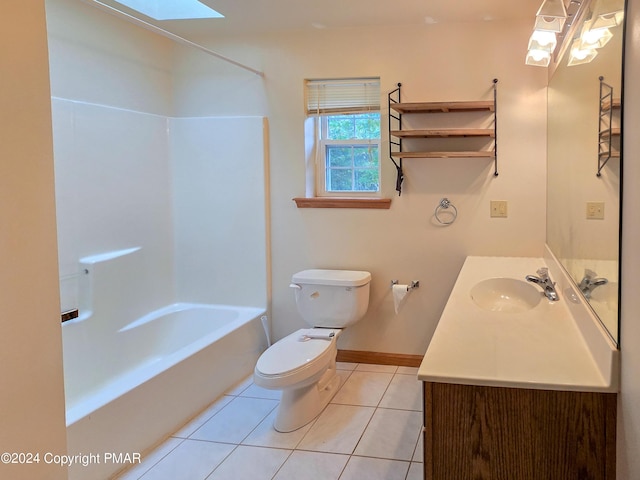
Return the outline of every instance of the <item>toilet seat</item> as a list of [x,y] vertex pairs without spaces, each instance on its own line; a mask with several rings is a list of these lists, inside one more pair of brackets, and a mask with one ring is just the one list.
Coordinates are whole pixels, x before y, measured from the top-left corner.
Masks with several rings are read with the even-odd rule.
[[330,339],[305,337],[306,329],[301,329],[280,340],[267,349],[259,358],[255,368],[255,378],[260,386],[265,388],[278,389],[307,379],[313,381],[315,376],[324,372],[331,361],[334,357],[336,336]]

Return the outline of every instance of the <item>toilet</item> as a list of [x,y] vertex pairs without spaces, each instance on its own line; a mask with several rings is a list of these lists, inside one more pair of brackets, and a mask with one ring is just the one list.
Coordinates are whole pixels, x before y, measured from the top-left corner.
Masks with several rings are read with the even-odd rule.
[[360,320],[368,310],[370,273],[363,271],[312,269],[293,274],[291,286],[294,290],[297,308],[304,321],[312,328],[298,330],[272,345],[259,358],[254,371],[254,384],[267,389],[282,390],[282,395],[273,428],[280,432],[290,432],[302,427],[317,417],[333,397],[340,386],[340,378],[336,372],[337,339],[344,328]]

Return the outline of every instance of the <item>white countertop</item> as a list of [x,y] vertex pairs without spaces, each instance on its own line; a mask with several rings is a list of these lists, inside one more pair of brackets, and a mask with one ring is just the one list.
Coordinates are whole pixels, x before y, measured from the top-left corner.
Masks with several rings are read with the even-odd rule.
[[[564,283],[556,266],[548,265],[543,258],[503,257],[468,257],[461,270],[418,372],[418,378],[423,381],[476,385],[554,390],[616,392],[618,387],[616,371],[618,351],[605,334],[593,325],[580,326],[579,322],[598,321],[590,318],[574,318],[569,302],[576,303],[564,291]],[[549,266],[552,280],[556,281],[560,300],[553,302],[544,297],[540,288],[542,299],[537,306],[524,312],[510,313],[487,311],[476,305],[470,295],[471,288],[480,281],[488,278],[505,277],[523,280],[527,274],[536,275],[536,271],[542,266]]]

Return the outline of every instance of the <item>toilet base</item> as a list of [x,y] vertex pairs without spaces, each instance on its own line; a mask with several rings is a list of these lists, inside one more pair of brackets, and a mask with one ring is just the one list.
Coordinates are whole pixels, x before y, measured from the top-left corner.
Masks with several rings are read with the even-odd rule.
[[307,386],[297,389],[284,389],[281,401],[279,405],[277,415],[273,425],[276,431],[284,433],[289,432],[299,429],[313,420],[321,413],[337,392],[340,385],[340,378],[337,374],[334,361],[331,366],[322,376],[319,381]]

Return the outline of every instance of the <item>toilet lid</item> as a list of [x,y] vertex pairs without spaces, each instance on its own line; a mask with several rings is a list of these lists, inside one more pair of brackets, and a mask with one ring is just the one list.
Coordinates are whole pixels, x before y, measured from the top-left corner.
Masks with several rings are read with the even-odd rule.
[[267,349],[260,357],[257,363],[256,367],[259,372],[266,376],[276,376],[286,374],[308,365],[330,350],[333,340],[312,338],[310,339],[304,336],[305,329],[301,329],[280,340]]

